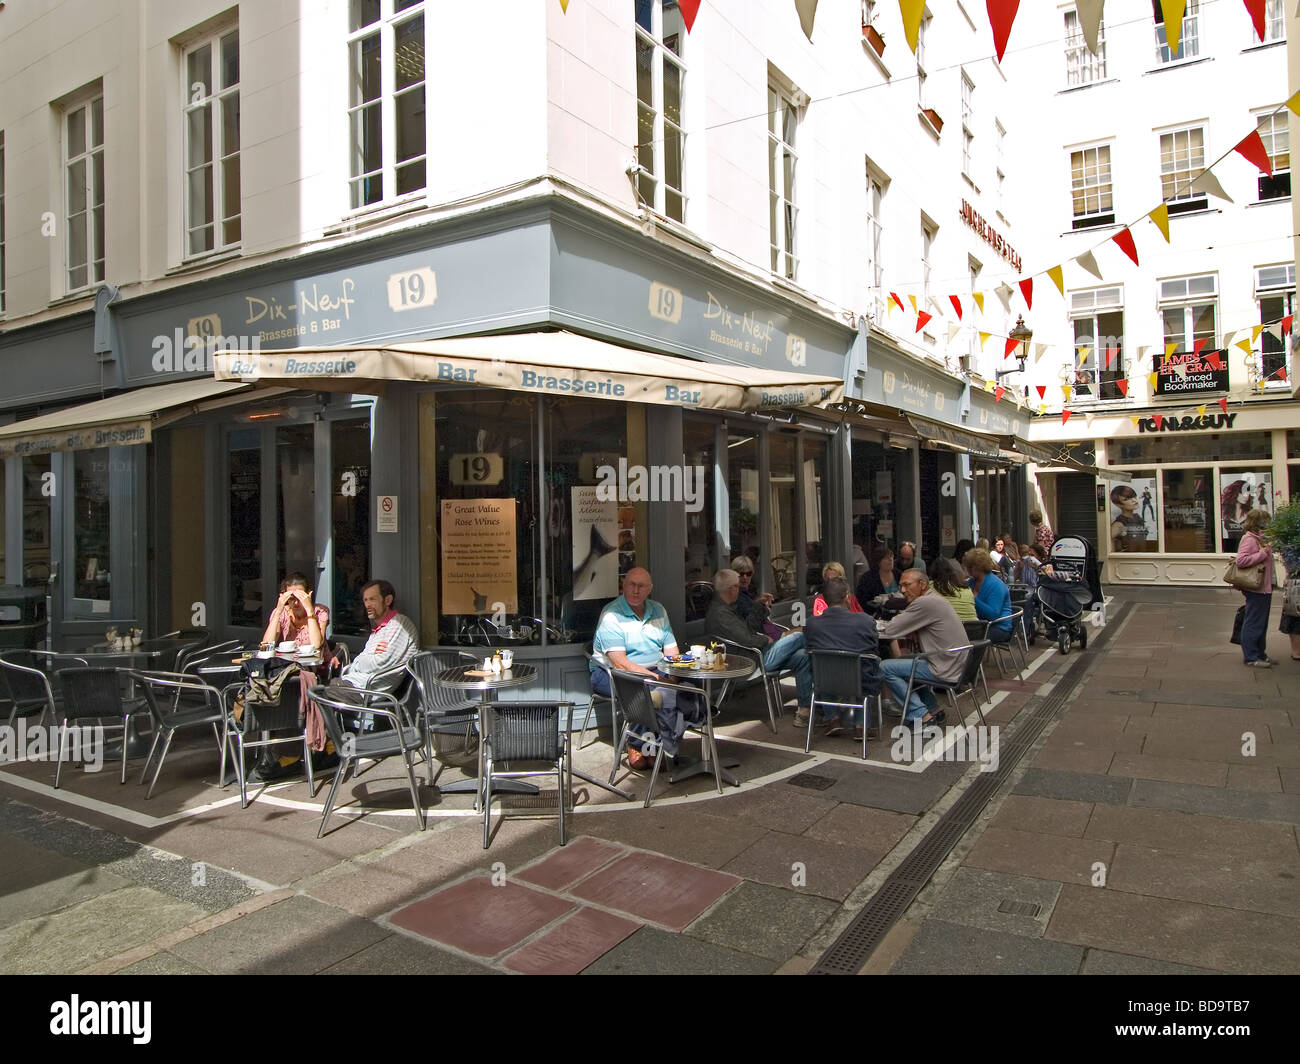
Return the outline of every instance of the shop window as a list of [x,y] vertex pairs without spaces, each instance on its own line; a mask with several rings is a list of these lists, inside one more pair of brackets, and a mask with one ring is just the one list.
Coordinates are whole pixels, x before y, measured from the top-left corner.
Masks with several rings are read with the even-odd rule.
[[333,584],[331,626],[333,635],[367,635],[369,627],[362,600],[362,589],[370,577],[370,535],[369,522],[371,493],[370,468],[370,424],[367,418],[331,422],[331,528],[333,559]]
[[1176,344],[1175,351],[1192,351],[1199,340],[1205,340],[1208,348],[1215,349],[1217,345],[1216,311],[1217,279],[1215,274],[1160,281],[1160,305],[1163,327],[1163,344]]
[[1300,459],[1300,430],[1290,429],[1286,432],[1287,450],[1286,457],[1290,460]]
[[[805,590],[808,595],[816,595],[823,585],[822,567],[833,559],[828,555],[826,512],[828,481],[826,471],[827,443],[824,436],[806,432],[802,438],[802,467],[801,478],[803,534],[807,564]],[[840,560],[845,567],[846,574],[852,574],[852,556]]]
[[24,457],[22,461],[23,518],[22,558],[23,562],[23,585],[29,587],[45,587],[51,571],[51,500],[53,489],[50,454]]
[[234,626],[263,628],[269,615],[264,612],[264,590],[262,584],[261,515],[261,434],[256,428],[231,431],[229,438],[229,474],[227,486],[230,498],[228,535],[230,566],[228,623]]
[[728,534],[729,551],[732,558],[742,555],[749,556],[754,566],[756,590],[776,593],[760,566],[759,515],[760,511],[759,484],[758,439],[754,432],[740,427],[731,430],[728,436],[728,497],[729,501]]
[[1081,86],[1103,80],[1107,77],[1104,21],[1099,21],[1098,34],[1098,46],[1096,56],[1089,50],[1086,43],[1077,11],[1072,9],[1064,12],[1065,44],[1065,54],[1067,74],[1067,87]]
[[1167,553],[1212,553],[1215,547],[1213,470],[1209,468],[1163,470],[1163,508],[1164,548]]
[[1294,263],[1256,269],[1255,285],[1259,311],[1259,323],[1266,328],[1260,334],[1260,351],[1255,355],[1258,378],[1269,386],[1280,390],[1289,389],[1293,384],[1279,371],[1286,370],[1290,336],[1286,334],[1279,336],[1270,331],[1270,327],[1280,331],[1280,320],[1294,314],[1296,303],[1295,272]]
[[1134,472],[1129,483],[1112,483],[1109,495],[1110,534],[1111,551],[1121,553],[1140,553],[1155,552],[1159,549],[1158,538],[1159,534],[1157,480],[1154,471]]
[[75,598],[108,601],[111,597],[110,548],[110,461],[108,448],[73,452],[74,522],[74,566]]
[[290,572],[304,573],[313,590],[320,571],[315,543],[315,494],[314,425],[307,424],[276,427],[275,432],[277,515],[277,552],[275,573],[277,589],[267,588],[266,608],[271,609],[272,589],[278,594],[278,581]]
[[1077,229],[1113,225],[1115,221],[1111,167],[1110,145],[1100,145],[1072,151],[1070,157],[1073,219],[1072,228]]
[[6,565],[5,559],[6,551],[6,510],[8,503],[6,491],[6,474],[7,462],[0,460],[0,583],[5,583]]
[[1123,341],[1123,290],[1119,286],[1071,293],[1071,312],[1074,341],[1073,355],[1075,362],[1075,394],[1081,397],[1109,400],[1123,398],[1115,382],[1127,377]]
[[71,293],[105,279],[105,221],[104,120],[103,97],[97,96],[92,100],[70,108],[64,114],[64,140],[66,286]]
[[185,129],[185,255],[195,256],[237,245],[241,238],[239,44],[238,29],[231,29],[198,42],[185,53],[183,67],[185,76],[182,88]]
[[[700,469],[703,477],[703,496],[701,508],[693,512],[689,507],[684,515],[686,550],[686,619],[690,621],[703,617],[712,598],[712,581],[717,553],[713,480],[716,462],[715,441],[716,422],[686,418],[683,423],[685,466],[687,470]],[[730,558],[724,561],[724,567],[729,566]]]
[[1205,170],[1205,138],[1203,126],[1165,132],[1160,135],[1160,168],[1162,197],[1171,215],[1202,210],[1207,207],[1207,196],[1191,187],[1193,181]]
[[5,154],[4,133],[0,130],[0,318],[5,314],[6,278],[5,243]]
[[1272,472],[1268,470],[1252,469],[1248,470],[1221,469],[1219,473],[1220,482],[1219,501],[1219,518],[1223,553],[1234,553],[1238,550],[1244,518],[1253,509],[1261,509],[1271,513],[1275,507]]
[[638,110],[638,131],[636,189],[641,200],[659,213],[681,222],[685,221],[684,162],[686,136],[683,127],[682,107],[686,69],[681,57],[686,34],[679,6],[674,0],[634,0],[636,25],[635,37]]
[[1260,173],[1258,177],[1258,196],[1261,201],[1274,199],[1289,198],[1291,191],[1289,154],[1289,113],[1284,107],[1274,111],[1257,116],[1258,131],[1272,166],[1272,174]]
[[773,272],[793,281],[798,272],[796,182],[798,160],[796,137],[800,121],[800,111],[807,103],[807,96],[779,79],[773,79],[768,85],[768,140],[770,267]]
[[1199,0],[1188,0],[1181,25],[1178,51],[1172,51],[1169,47],[1161,0],[1153,0],[1157,62],[1163,65],[1195,58],[1200,54],[1199,43]]
[[1288,488],[1290,500],[1300,499],[1300,465],[1293,464],[1288,466]]
[[[1284,8],[1284,0],[1266,0],[1265,15],[1265,31],[1262,43],[1267,43],[1284,41],[1286,37],[1286,18]],[[1248,30],[1248,39],[1251,44],[1257,43],[1253,25]]]
[[351,0],[349,31],[349,101],[351,206],[355,209],[426,188],[426,59],[424,13],[422,0]]
[[[1267,461],[1271,459],[1271,432],[1253,432],[1209,433],[1195,430],[1148,432],[1135,437],[1129,436],[1109,440],[1108,463],[1115,465],[1148,465],[1168,463],[1206,461]],[[1193,409],[1188,416],[1195,416]]]
[[798,581],[799,559],[799,538],[796,520],[796,499],[795,440],[792,435],[777,433],[770,438],[769,457],[769,474],[766,485],[770,541],[772,551],[770,581],[766,585],[772,592],[776,601],[787,601],[799,596],[800,590]]

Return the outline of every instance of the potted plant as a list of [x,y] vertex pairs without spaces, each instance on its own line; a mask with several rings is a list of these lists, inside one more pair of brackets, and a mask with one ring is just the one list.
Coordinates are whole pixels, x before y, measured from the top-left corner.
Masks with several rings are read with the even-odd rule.
[[1264,533],[1266,539],[1281,559],[1289,576],[1300,572],[1300,496],[1277,509],[1274,513]]

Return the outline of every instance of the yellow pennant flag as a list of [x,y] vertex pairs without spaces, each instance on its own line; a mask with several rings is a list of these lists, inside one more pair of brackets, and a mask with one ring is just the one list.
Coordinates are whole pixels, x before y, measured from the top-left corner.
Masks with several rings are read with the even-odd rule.
[[562,9],[562,13],[567,14],[567,7],[570,0],[559,0]]
[[1064,296],[1063,281],[1063,266],[1059,264],[1050,268],[1046,271],[1058,289],[1061,295]]
[[1130,420],[1134,428],[1137,429],[1139,424],[1140,418],[1135,416],[1131,416]]
[[912,294],[909,294],[908,297],[912,307],[913,313],[916,314],[918,310],[916,297]]
[[1263,330],[1264,326],[1261,324],[1259,325],[1255,325],[1252,329],[1251,338],[1252,344],[1258,341],[1260,334]]
[[1062,385],[1062,390],[1065,402],[1069,402],[1072,395],[1072,387],[1069,385]]
[[1205,416],[1207,407],[1206,403],[1196,407],[1199,416]]
[[981,348],[983,347],[985,343],[990,337],[992,333],[984,332],[979,332],[979,337]]
[[1156,225],[1162,234],[1167,243],[1170,242],[1169,219],[1167,204],[1162,202],[1158,207],[1149,212],[1148,216]]
[[900,11],[907,41],[914,55],[917,49],[919,34],[919,30],[925,5],[925,0],[899,0]]
[[985,381],[985,390],[989,392],[993,391],[995,387],[995,383],[992,381]]
[[1176,342],[1172,342],[1165,345],[1164,359],[1168,359],[1177,351],[1178,345]]
[[973,298],[982,315],[984,311],[984,293],[981,292],[973,293]]
[[1286,106],[1295,114],[1300,118],[1300,92],[1297,92],[1286,101]]
[[1044,402],[1039,404],[1039,412],[1040,416],[1046,414],[1048,409],[1048,404]]
[[1090,347],[1085,345],[1077,348],[1077,354],[1079,365],[1083,366],[1087,361],[1091,351]]
[[1252,350],[1252,344],[1251,340],[1247,338],[1243,338],[1242,340],[1238,341],[1235,345],[1249,355]]
[[1180,44],[1182,23],[1186,7],[1186,0],[1160,0],[1169,51],[1171,55],[1177,53]]
[[1152,394],[1155,393],[1158,377],[1158,373],[1154,372],[1148,375],[1149,385]]

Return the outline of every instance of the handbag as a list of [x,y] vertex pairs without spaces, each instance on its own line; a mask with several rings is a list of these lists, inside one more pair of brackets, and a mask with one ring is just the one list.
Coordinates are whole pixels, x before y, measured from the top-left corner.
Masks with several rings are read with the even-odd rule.
[[1244,604],[1236,610],[1232,631],[1230,638],[1230,643],[1237,645],[1241,645],[1242,639],[1242,631],[1244,623],[1245,607]]
[[1244,592],[1259,592],[1262,588],[1264,576],[1264,565],[1248,568],[1239,568],[1234,559],[1228,563],[1223,576],[1223,581],[1235,588]]
[[1300,576],[1292,576],[1287,579],[1284,590],[1282,612],[1284,616],[1300,617]]

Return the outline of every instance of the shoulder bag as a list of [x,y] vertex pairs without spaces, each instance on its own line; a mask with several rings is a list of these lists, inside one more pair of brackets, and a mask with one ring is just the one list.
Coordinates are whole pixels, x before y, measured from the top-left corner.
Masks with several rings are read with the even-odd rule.
[[1223,576],[1224,582],[1243,592],[1259,592],[1263,586],[1264,574],[1264,564],[1247,568],[1239,568],[1235,558],[1229,562]]
[[1300,617],[1300,575],[1293,575],[1288,577],[1284,589],[1282,614],[1287,616]]

